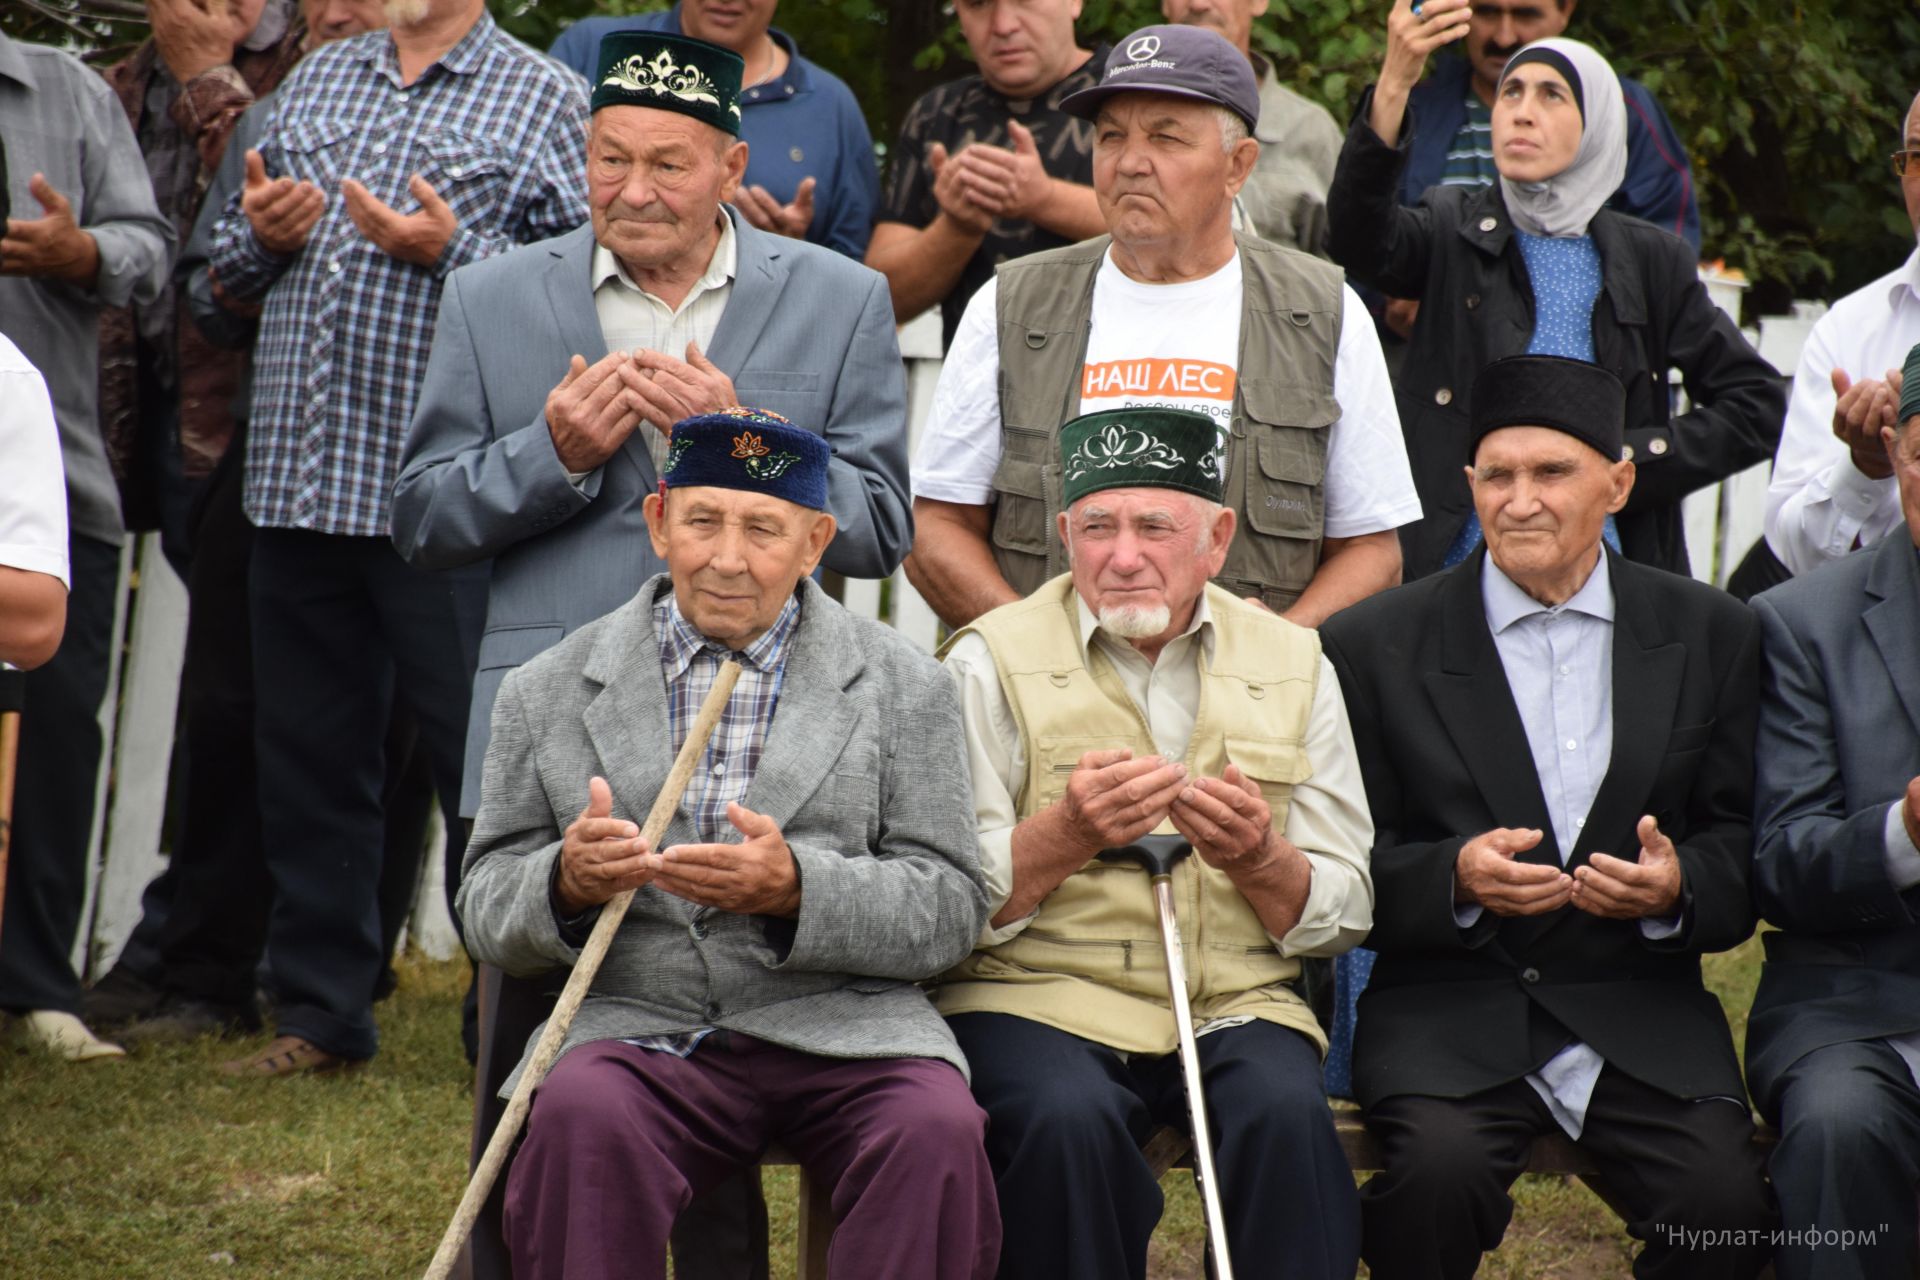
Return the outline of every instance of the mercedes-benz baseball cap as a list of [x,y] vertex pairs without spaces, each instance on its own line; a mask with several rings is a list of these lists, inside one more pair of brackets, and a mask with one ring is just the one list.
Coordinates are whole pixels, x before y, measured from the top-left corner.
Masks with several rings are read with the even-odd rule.
[[1061,109],[1082,119],[1094,119],[1103,100],[1124,92],[1156,92],[1212,103],[1230,109],[1253,129],[1259,117],[1259,90],[1249,59],[1215,30],[1183,25],[1158,25],[1142,28],[1114,46],[1099,84],[1072,93],[1060,103]]

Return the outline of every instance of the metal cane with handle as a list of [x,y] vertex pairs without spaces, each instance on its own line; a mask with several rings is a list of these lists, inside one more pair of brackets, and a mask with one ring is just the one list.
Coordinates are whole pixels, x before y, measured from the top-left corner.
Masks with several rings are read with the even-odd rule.
[[1167,962],[1169,996],[1176,1027],[1180,1059],[1192,1133],[1195,1168],[1217,1280],[1233,1280],[1218,1182],[1187,983],[1183,948],[1175,912],[1171,884],[1174,867],[1192,852],[1191,843],[1177,835],[1148,835],[1124,847],[1104,850],[1097,856],[1104,862],[1138,864],[1149,873]]

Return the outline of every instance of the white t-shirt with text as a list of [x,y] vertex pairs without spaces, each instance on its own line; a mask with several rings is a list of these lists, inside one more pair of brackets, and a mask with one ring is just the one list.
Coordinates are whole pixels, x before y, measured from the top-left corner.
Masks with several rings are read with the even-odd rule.
[[[1193,409],[1215,419],[1223,461],[1237,380],[1243,287],[1240,255],[1206,278],[1168,285],[1144,284],[1123,275],[1109,254],[1096,275],[1087,350],[1082,372],[1081,413],[1148,404]],[[1331,389],[1342,410],[1329,432],[1327,473],[1323,485],[1326,537],[1344,538],[1392,529],[1418,519],[1421,514],[1383,356],[1370,318],[1351,288],[1342,287],[1344,312]],[[996,321],[997,280],[988,282],[972,298],[954,336],[934,394],[928,427],[913,463],[915,496],[968,505],[988,505],[1001,452]]]

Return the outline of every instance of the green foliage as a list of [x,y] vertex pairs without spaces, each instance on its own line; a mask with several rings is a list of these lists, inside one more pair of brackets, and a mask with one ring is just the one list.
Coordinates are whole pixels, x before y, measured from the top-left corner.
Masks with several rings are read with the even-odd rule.
[[[1776,309],[1792,296],[1833,296],[1889,269],[1911,249],[1914,239],[1885,156],[1897,145],[1901,118],[1920,81],[1920,32],[1908,0],[1586,0],[1569,33],[1592,42],[1656,93],[1689,149],[1699,190],[1707,257],[1722,257],[1764,286],[1759,299]],[[967,72],[972,65],[947,7],[937,0],[787,0],[777,19],[809,56],[849,81],[883,147],[914,98],[932,84]],[[1287,84],[1327,106],[1342,123],[1374,74],[1383,42],[1385,0],[1272,0],[1253,37]],[[0,9],[0,30],[112,60],[146,34],[138,0],[8,0]],[[535,47],[546,48],[565,25],[586,14],[639,12],[665,7],[666,0],[488,0],[503,26]],[[1158,0],[1086,0],[1079,28],[1083,43],[1111,40],[1160,18]]]

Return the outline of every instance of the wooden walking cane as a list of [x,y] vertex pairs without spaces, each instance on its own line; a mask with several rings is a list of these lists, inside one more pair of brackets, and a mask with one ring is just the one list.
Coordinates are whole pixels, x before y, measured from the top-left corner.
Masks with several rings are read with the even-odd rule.
[[11,815],[18,751],[21,714],[24,706],[25,683],[24,672],[0,662],[0,912],[3,914],[11,833]]
[[[635,891],[627,889],[605,904],[590,936],[529,1059],[507,1107],[491,1137],[425,1275],[426,1280],[446,1280],[469,1235],[529,1111],[533,1093],[548,1072],[629,907]],[[721,668],[648,815],[640,834],[653,846],[661,839],[717,724],[741,671],[737,662],[726,661]]]

